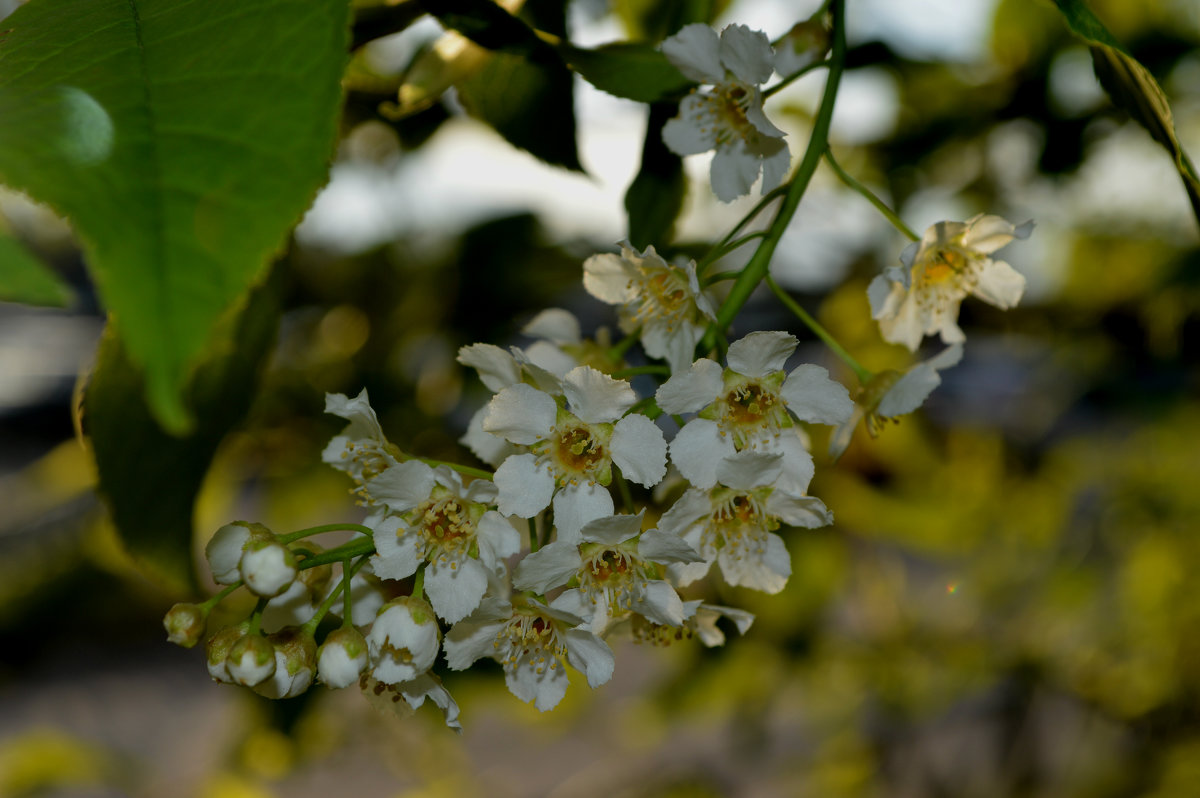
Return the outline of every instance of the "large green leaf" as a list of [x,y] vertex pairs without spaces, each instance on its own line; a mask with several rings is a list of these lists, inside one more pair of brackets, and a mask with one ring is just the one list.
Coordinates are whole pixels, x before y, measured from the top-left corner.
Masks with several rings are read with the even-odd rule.
[[216,323],[212,344],[190,379],[186,395],[198,421],[185,436],[171,436],[158,425],[141,394],[142,376],[111,324],[102,339],[95,368],[84,391],[82,429],[90,439],[99,472],[99,490],[107,502],[117,531],[130,554],[146,571],[180,593],[195,587],[191,557],[195,498],[221,439],[245,416],[257,386],[260,369],[274,339],[280,314],[281,268],[272,279],[252,291]]
[[1073,32],[1089,44],[1097,77],[1114,102],[1147,129],[1153,138],[1170,153],[1187,191],[1195,216],[1200,224],[1200,176],[1177,138],[1173,117],[1167,98],[1151,73],[1123,49],[1099,19],[1093,14],[1082,0],[1054,0]]
[[652,244],[661,249],[670,239],[675,221],[681,210],[686,194],[686,182],[680,156],[670,151],[663,142],[661,132],[666,122],[676,114],[678,106],[670,103],[658,103],[651,106],[643,148],[641,167],[626,193],[624,200],[628,221],[628,239],[635,247],[642,249]]
[[204,349],[216,320],[261,272],[325,179],[335,137],[341,78],[348,38],[349,3],[344,0],[33,0],[10,15],[0,28],[0,179],[45,202],[72,220],[103,300],[116,319],[128,356],[144,369],[147,395],[156,418],[173,432],[184,432],[192,421],[182,397],[190,368]]
[[683,93],[693,84],[656,48],[645,44],[630,42],[618,42],[591,49],[579,48],[564,44],[559,46],[559,52],[569,65],[595,87],[613,95],[647,103],[655,102],[669,96]]
[[11,236],[0,233],[0,301],[18,302],[26,304],[63,307],[71,300],[72,292],[55,274]]

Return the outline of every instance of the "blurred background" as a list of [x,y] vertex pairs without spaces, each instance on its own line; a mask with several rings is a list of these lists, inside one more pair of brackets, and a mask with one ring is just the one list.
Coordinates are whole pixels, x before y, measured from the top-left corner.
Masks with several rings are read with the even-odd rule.
[[[687,643],[661,649],[616,642],[616,678],[596,692],[575,681],[561,707],[545,716],[507,694],[498,668],[480,667],[445,679],[462,708],[465,734],[456,738],[429,707],[404,720],[378,714],[354,691],[315,690],[280,703],[209,681],[201,654],[166,644],[160,617],[179,596],[143,574],[125,555],[94,489],[94,467],[74,431],[73,393],[104,324],[67,225],[15,194],[0,194],[3,222],[76,286],[77,300],[67,311],[0,306],[0,796],[594,796],[1179,797],[1200,796],[1200,317],[1199,229],[1170,158],[1137,124],[1112,107],[1094,77],[1089,56],[1050,3],[1033,0],[849,0],[849,59],[831,136],[839,162],[888,201],[913,228],[987,212],[1038,224],[1032,237],[1000,253],[1029,281],[1021,307],[1004,313],[971,299],[962,306],[967,355],[920,412],[871,440],[862,429],[836,466],[822,456],[825,431],[816,429],[817,474],[811,489],[836,515],[829,529],[785,531],[795,573],[780,596],[705,583],[695,594],[757,613],[753,629],[714,651]],[[626,236],[622,196],[638,169],[647,108],[576,84],[582,174],[544,165],[463,114],[454,94],[400,121],[382,112],[415,55],[441,33],[428,19],[358,50],[333,174],[277,268],[284,310],[277,341],[246,422],[222,442],[198,503],[195,552],[223,522],[246,517],[280,531],[361,517],[343,476],[320,463],[320,450],[344,423],[322,413],[324,393],[368,390],[387,435],[411,453],[474,464],[456,441],[487,391],[453,360],[461,344],[522,344],[519,327],[542,307],[570,308],[589,333],[615,319],[581,289],[581,261]],[[775,258],[773,274],[870,369],[906,367],[909,353],[881,341],[866,302],[866,285],[906,243],[880,215],[821,168]],[[1200,7],[1194,0],[1090,0],[1091,8],[1165,88],[1184,148],[1200,153]],[[661,36],[648,0],[572,0],[566,22],[576,44]],[[686,159],[690,184],[675,243],[701,248],[740,218],[758,197],[723,206],[708,192],[706,156]],[[795,83],[766,106],[800,158],[824,78],[820,72]],[[816,8],[816,2],[740,0],[721,5],[716,24],[742,22],[777,37]],[[750,303],[734,330],[789,329],[802,339],[800,358],[825,364],[848,386],[854,380],[766,293]]]

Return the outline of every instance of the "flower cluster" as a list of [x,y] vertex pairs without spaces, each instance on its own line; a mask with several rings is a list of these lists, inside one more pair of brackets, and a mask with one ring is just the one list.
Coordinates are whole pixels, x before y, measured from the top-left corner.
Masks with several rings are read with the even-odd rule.
[[[357,684],[371,702],[398,709],[437,705],[448,725],[460,730],[458,706],[441,681],[446,670],[465,670],[484,657],[498,661],[510,692],[544,711],[560,704],[573,668],[595,689],[610,680],[616,663],[609,641],[621,637],[660,646],[695,637],[706,646],[722,645],[728,629],[746,632],[754,617],[742,610],[707,603],[711,581],[778,594],[793,571],[787,536],[833,523],[831,510],[808,492],[816,468],[809,433],[826,426],[835,459],[861,419],[873,435],[883,420],[916,410],[963,354],[957,307],[969,293],[1004,309],[1017,304],[1024,278],[990,253],[1029,232],[996,216],[978,216],[964,223],[939,222],[869,286],[869,301],[884,339],[916,350],[925,335],[939,333],[949,348],[904,372],[861,369],[803,310],[793,308],[858,374],[861,384],[855,396],[820,365],[794,362],[799,340],[787,331],[753,331],[727,344],[711,285],[696,262],[621,243],[619,253],[598,253],[583,262],[583,288],[615,309],[622,340],[613,343],[604,329],[585,339],[578,319],[564,309],[545,309],[522,329],[534,342],[525,348],[476,343],[460,348],[457,361],[476,372],[491,395],[473,416],[461,442],[491,469],[423,460],[388,441],[364,390],[355,397],[329,394],[324,409],[349,423],[326,445],[321,458],[350,477],[353,498],[366,510],[363,522],[321,526],[280,535],[257,523],[237,521],[216,531],[204,552],[220,593],[202,604],[177,604],[163,620],[171,641],[190,647],[204,639],[211,677],[276,698],[300,695],[317,680],[337,689]],[[713,88],[688,95],[662,133],[669,147],[682,154],[715,148],[713,188],[722,200],[747,192],[761,170],[765,190],[782,180],[790,159],[782,134],[763,116],[760,86],[776,69],[802,71],[825,51],[823,16],[786,36],[777,55],[764,35],[735,24],[718,34],[704,25],[689,25],[663,43],[663,52],[687,76]],[[245,620],[205,634],[211,608],[241,586],[258,598]],[[312,537],[340,533],[340,542],[323,548]]]

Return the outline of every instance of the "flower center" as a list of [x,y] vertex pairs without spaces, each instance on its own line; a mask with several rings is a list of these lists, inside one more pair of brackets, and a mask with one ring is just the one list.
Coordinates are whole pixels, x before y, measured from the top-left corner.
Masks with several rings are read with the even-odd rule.
[[714,87],[714,94],[709,96],[709,107],[716,124],[716,140],[718,145],[727,144],[738,139],[751,139],[756,132],[746,115],[746,111],[753,97],[753,93],[745,86],[737,82],[728,84],[721,84]]
[[634,641],[638,643],[647,643],[651,645],[664,647],[684,639],[690,639],[693,635],[692,629],[686,626],[680,627],[669,626],[655,623],[646,619],[640,615],[634,615],[632,620],[631,629]]
[[649,268],[643,267],[642,272],[644,276],[643,289],[634,317],[639,325],[657,321],[665,321],[669,327],[673,327],[680,322],[687,309],[687,302],[689,294],[686,276],[681,271],[671,268]]
[[566,655],[566,647],[558,638],[552,621],[529,609],[517,609],[512,617],[501,629],[494,644],[497,651],[497,658],[506,669],[513,669],[527,663],[533,666],[537,674],[559,667],[559,658]]
[[476,526],[470,503],[465,506],[455,496],[427,501],[417,509],[414,520],[426,545],[426,557],[431,562],[449,560],[451,569],[457,568],[457,560],[467,555],[475,539]]
[[609,468],[610,460],[603,438],[590,426],[572,417],[556,429],[548,443],[549,455],[557,470],[557,481],[561,484],[580,480],[606,484],[605,473]]
[[638,566],[642,563],[632,553],[616,548],[602,548],[590,554],[584,553],[583,567],[580,572],[580,587],[595,604],[603,595],[607,600],[610,612],[627,610],[631,609],[644,579]]
[[735,447],[740,450],[761,431],[785,426],[786,416],[786,407],[774,390],[754,381],[737,384],[730,388],[723,399],[723,410],[721,414],[722,430],[732,434]]
[[707,548],[718,550],[724,549],[727,557],[738,559],[760,557],[765,551],[767,540],[766,533],[778,527],[778,520],[766,513],[763,503],[771,488],[760,489],[752,493],[733,492],[728,489],[717,488],[712,495],[713,510],[710,523],[704,531],[702,544]]
[[962,253],[952,248],[945,247],[932,251],[918,267],[921,273],[913,276],[920,281],[933,284],[946,282],[964,274],[969,266],[969,261]]

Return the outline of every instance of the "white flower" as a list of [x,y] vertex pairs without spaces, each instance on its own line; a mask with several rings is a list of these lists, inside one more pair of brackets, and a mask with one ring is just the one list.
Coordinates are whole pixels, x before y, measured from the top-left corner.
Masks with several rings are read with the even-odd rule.
[[287,546],[273,539],[262,539],[252,538],[246,545],[239,564],[239,572],[247,588],[258,596],[269,598],[280,595],[295,581],[298,573],[295,557]]
[[873,318],[879,320],[882,337],[892,343],[902,344],[915,352],[924,336],[939,333],[945,344],[962,343],[966,337],[956,323],[960,303],[969,293],[1003,310],[1017,305],[1024,290],[1025,278],[1004,262],[992,260],[989,255],[1016,238],[1026,239],[1032,230],[1032,221],[1016,226],[998,216],[980,214],[964,222],[940,222],[927,229],[921,241],[910,244],[901,255],[904,268],[890,267],[872,281],[868,289]]
[[395,684],[412,680],[429,670],[439,650],[440,632],[432,608],[422,600],[412,597],[402,597],[385,604],[379,613],[367,637],[373,676],[380,681]]
[[739,633],[744,634],[754,622],[754,614],[740,609],[706,604],[699,600],[683,601],[684,621],[681,626],[669,626],[655,623],[641,616],[633,616],[630,631],[634,642],[665,646],[696,635],[707,648],[723,645],[726,639],[723,631],[716,625],[719,617],[726,617],[733,621]]
[[689,488],[659,521],[660,529],[680,537],[701,553],[705,561],[695,564],[673,564],[668,569],[672,581],[683,587],[705,576],[713,562],[717,562],[726,582],[772,593],[782,590],[791,572],[791,560],[782,538],[772,532],[783,522],[792,526],[815,528],[831,523],[831,515],[818,498],[793,494],[776,486],[783,464],[781,455],[744,451],[722,459],[717,466],[718,485],[708,490]]
[[698,23],[686,26],[662,43],[662,52],[689,79],[712,86],[711,90],[691,92],[681,103],[679,116],[667,122],[663,130],[663,139],[668,148],[681,156],[715,150],[710,174],[713,191],[725,203],[748,193],[761,169],[763,194],[780,184],[790,165],[790,154],[782,132],[767,119],[762,110],[763,100],[759,85],[769,78],[773,70],[774,54],[766,35],[741,25],[729,25],[719,35],[706,25]]
[[555,600],[554,606],[590,620],[590,630],[602,635],[613,617],[635,612],[658,624],[680,626],[684,619],[683,604],[673,587],[662,579],[662,566],[672,563],[698,562],[703,558],[678,536],[655,530],[641,531],[642,514],[610,516],[592,521],[582,527],[579,543],[556,540],[523,559],[513,575],[514,588],[544,593],[573,579],[580,586],[566,591]]
[[865,420],[869,434],[874,437],[878,434],[880,425],[885,421],[912,412],[920,407],[942,380],[937,371],[954,366],[961,360],[963,349],[962,344],[953,344],[937,355],[916,365],[903,374],[893,370],[882,371],[862,388],[857,398],[853,415],[836,429],[830,439],[829,452],[833,459],[839,458],[851,441],[854,429],[860,420]]
[[226,663],[229,674],[235,682],[250,687],[257,685],[273,675],[277,665],[274,646],[259,634],[247,634],[239,639],[230,649]]
[[651,246],[640,254],[626,242],[621,242],[621,256],[606,253],[591,256],[584,262],[584,286],[593,296],[609,304],[620,305],[620,326],[624,332],[631,333],[641,327],[640,339],[647,354],[667,361],[673,372],[684,370],[691,364],[696,347],[709,321],[715,321],[715,313],[707,296],[701,290],[693,260],[681,265],[668,264]]
[[270,540],[274,537],[265,526],[255,523],[239,521],[220,527],[206,545],[205,553],[215,582],[226,585],[233,584],[242,578],[239,572],[239,567],[244,550],[251,537]]
[[333,688],[344,688],[358,681],[368,664],[368,644],[362,633],[350,626],[336,629],[328,635],[317,652],[317,667],[318,675],[322,682]]
[[533,703],[541,712],[553,709],[564,696],[568,682],[563,660],[583,673],[592,688],[605,684],[611,677],[614,665],[613,654],[607,645],[591,632],[576,627],[585,622],[579,616],[530,600],[518,600],[514,603],[490,595],[472,615],[455,625],[447,634],[445,644],[446,661],[451,669],[463,670],[482,657],[491,656],[503,665],[507,687],[520,700]]
[[428,561],[424,585],[436,613],[450,624],[462,619],[477,607],[488,586],[488,573],[500,567],[503,559],[520,551],[520,537],[511,524],[495,511],[487,509],[497,496],[496,486],[486,480],[476,480],[466,487],[458,474],[444,465],[434,469],[418,461],[409,461],[392,468],[366,485],[367,492],[397,515],[388,516],[373,528],[377,553],[373,567],[379,577],[401,580],[413,574],[422,562]]
[[322,461],[348,474],[356,483],[356,491],[367,481],[397,462],[395,447],[388,442],[374,412],[369,403],[367,392],[365,388],[353,400],[342,394],[326,394],[325,412],[339,416],[349,421],[349,425],[327,445],[322,454]]
[[490,401],[483,428],[512,442],[529,447],[529,452],[508,457],[494,474],[500,513],[529,519],[549,506],[552,499],[560,539],[577,541],[580,528],[589,521],[612,514],[614,507],[606,486],[612,481],[611,466],[617,464],[626,478],[650,488],[664,477],[666,465],[666,443],[661,431],[650,419],[637,413],[621,417],[637,400],[629,383],[614,379],[590,367],[583,366],[570,370],[562,380],[565,407],[548,394],[523,383],[505,388]]
[[708,488],[717,483],[717,467],[723,458],[747,448],[781,453],[784,457],[781,487],[796,493],[804,493],[813,474],[813,464],[791,416],[813,423],[840,424],[849,418],[855,407],[845,387],[829,378],[827,370],[814,364],[804,364],[786,374],[782,367],[797,345],[797,339],[785,332],[754,332],[733,343],[728,349],[728,369],[709,359],[698,359],[689,371],[675,374],[656,391],[658,406],[667,413],[701,412],[681,429],[670,445],[671,458],[682,475],[697,487]]

